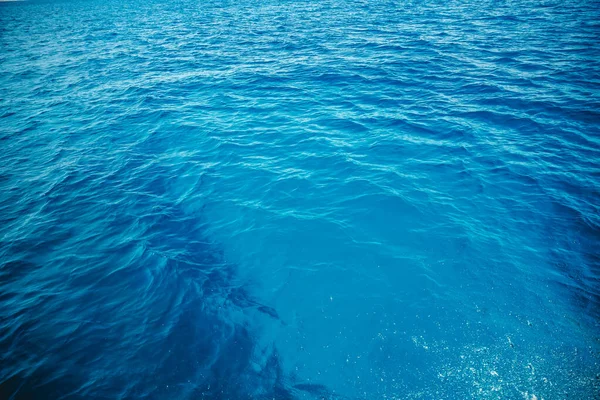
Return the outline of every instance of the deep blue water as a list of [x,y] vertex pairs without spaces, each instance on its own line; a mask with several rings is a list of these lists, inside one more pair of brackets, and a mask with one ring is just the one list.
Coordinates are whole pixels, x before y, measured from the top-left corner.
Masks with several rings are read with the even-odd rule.
[[600,3],[596,1],[361,1],[75,0],[0,3],[0,399],[600,399]]

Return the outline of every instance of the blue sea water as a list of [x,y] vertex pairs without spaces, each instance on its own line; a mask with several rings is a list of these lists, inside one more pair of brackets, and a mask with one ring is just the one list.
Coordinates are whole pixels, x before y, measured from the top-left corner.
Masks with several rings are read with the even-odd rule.
[[583,0],[445,1],[238,0],[60,0],[0,3],[0,399],[600,399],[600,2]]

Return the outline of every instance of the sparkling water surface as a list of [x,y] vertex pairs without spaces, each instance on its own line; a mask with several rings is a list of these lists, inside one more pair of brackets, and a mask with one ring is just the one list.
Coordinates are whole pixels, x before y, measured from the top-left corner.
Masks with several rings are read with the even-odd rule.
[[600,399],[600,3],[596,1],[476,1],[206,0],[59,0],[0,3],[0,399]]

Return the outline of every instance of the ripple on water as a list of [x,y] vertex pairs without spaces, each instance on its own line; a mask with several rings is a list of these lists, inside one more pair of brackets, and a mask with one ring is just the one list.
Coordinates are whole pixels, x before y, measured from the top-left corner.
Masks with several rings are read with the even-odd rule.
[[598,159],[600,152],[598,9],[595,1],[446,2],[385,2],[285,1],[247,2],[44,0],[0,5],[0,398],[150,398],[154,399],[437,398],[595,398],[599,390],[600,242]]

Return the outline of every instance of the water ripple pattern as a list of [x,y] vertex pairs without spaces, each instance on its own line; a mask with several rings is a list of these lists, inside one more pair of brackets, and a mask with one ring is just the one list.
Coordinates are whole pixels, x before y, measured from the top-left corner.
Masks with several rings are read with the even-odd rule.
[[514,0],[510,1],[173,0],[36,0],[0,3],[0,399],[527,399],[592,399],[600,397],[600,6],[597,1]]

